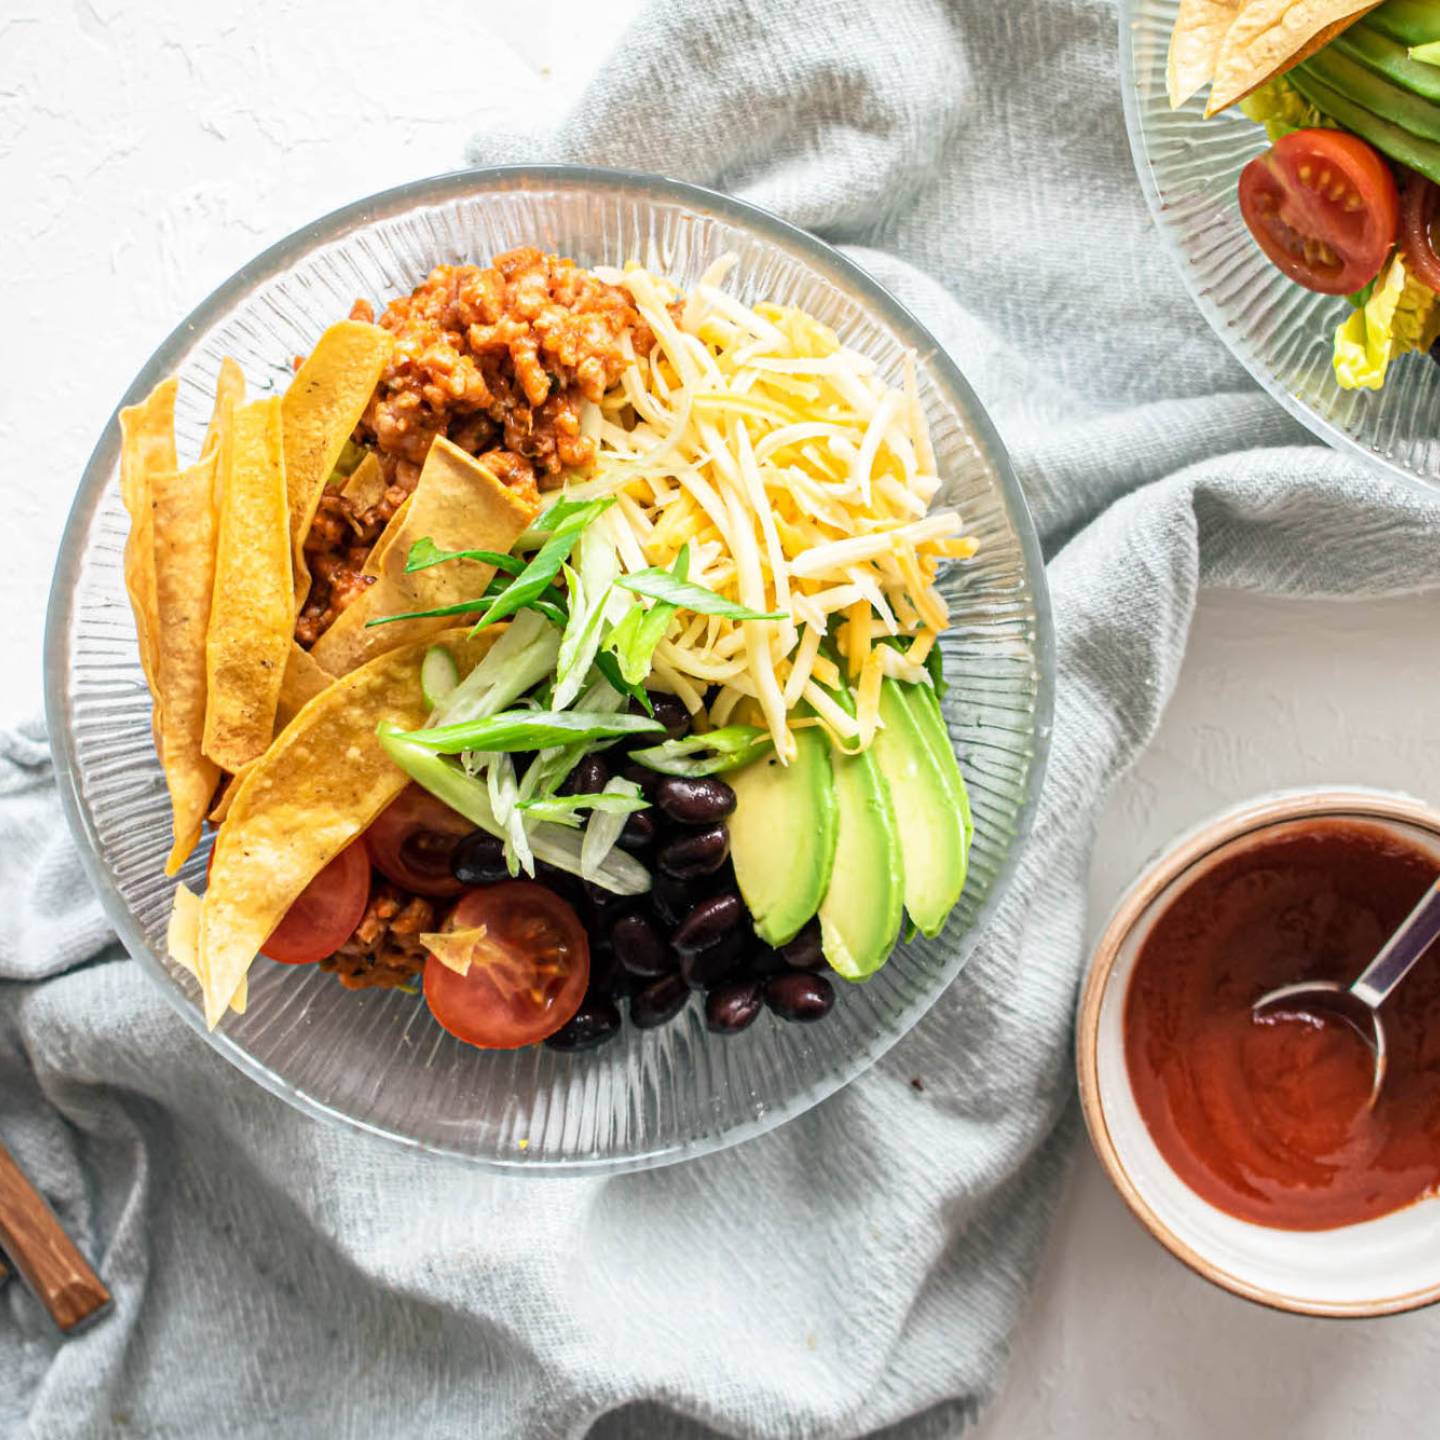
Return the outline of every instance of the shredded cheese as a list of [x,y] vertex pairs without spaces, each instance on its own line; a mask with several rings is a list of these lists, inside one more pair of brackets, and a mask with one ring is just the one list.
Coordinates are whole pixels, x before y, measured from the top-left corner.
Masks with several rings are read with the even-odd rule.
[[[729,255],[711,265],[689,293],[636,264],[604,274],[626,288],[656,341],[647,357],[628,352],[620,388],[581,415],[585,433],[599,442],[596,475],[569,489],[575,497],[615,496],[609,517],[623,571],[671,567],[688,544],[690,580],[775,620],[744,620],[680,612],[655,650],[650,683],[676,693],[699,724],[724,725],[739,713],[768,728],[782,760],[793,754],[792,729],[818,723],[849,749],[868,745],[879,728],[879,696],[885,676],[926,683],[923,661],[949,616],[935,581],[942,565],[974,555],[975,547],[954,510],[929,511],[940,484],[913,355],[905,355],[900,385],[887,384],[873,361],[841,345],[832,331],[804,312],[773,304],[750,307],[724,288],[735,258]],[[849,686],[854,715],[833,692]],[[706,690],[717,688],[705,714]]]

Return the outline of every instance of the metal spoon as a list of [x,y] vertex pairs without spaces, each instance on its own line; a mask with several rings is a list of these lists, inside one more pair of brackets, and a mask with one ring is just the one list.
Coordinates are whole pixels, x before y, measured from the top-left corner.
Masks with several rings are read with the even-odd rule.
[[1252,1014],[1284,1003],[1286,1009],[1312,1015],[1317,1010],[1339,1015],[1362,1036],[1373,1057],[1372,1085],[1368,1105],[1374,1106],[1384,1081],[1387,1064],[1387,1046],[1379,1008],[1440,934],[1440,882],[1438,878],[1357,979],[1347,987],[1336,981],[1312,980],[1283,985],[1266,993],[1253,1004]]

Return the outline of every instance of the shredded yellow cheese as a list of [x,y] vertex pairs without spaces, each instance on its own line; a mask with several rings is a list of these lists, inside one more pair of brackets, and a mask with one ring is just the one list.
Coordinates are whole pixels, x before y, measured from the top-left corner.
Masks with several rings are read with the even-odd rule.
[[[912,356],[906,356],[901,388],[884,383],[873,361],[843,346],[828,328],[802,311],[770,304],[750,308],[722,287],[735,258],[714,263],[688,295],[638,264],[602,276],[626,289],[657,341],[647,357],[630,352],[621,385],[581,421],[600,446],[596,475],[571,489],[578,498],[612,494],[618,502],[609,514],[623,571],[673,566],[683,546],[689,545],[689,578],[749,608],[784,618],[740,621],[679,611],[653,657],[651,683],[672,691],[705,723],[722,726],[743,712],[769,729],[782,760],[794,754],[792,727],[819,722],[848,747],[869,745],[879,725],[880,688],[885,676],[924,681],[923,661],[949,616],[934,579],[943,563],[975,553],[956,511],[928,509],[941,484]],[[852,690],[854,715],[830,693],[844,683]],[[828,639],[841,655],[839,667],[821,650]],[[710,686],[719,687],[708,714],[701,716]]]

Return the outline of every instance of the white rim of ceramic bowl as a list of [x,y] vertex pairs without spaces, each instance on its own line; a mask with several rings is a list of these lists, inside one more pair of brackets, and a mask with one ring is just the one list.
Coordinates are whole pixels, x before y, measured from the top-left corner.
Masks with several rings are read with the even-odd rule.
[[1434,497],[1436,483],[1400,466],[1328,421],[1291,393],[1251,349],[1234,337],[1230,323],[1218,305],[1202,292],[1189,268],[1183,250],[1170,225],[1165,205],[1145,145],[1133,39],[1136,22],[1136,0],[1123,0],[1118,10],[1122,102],[1132,162],[1154,225],[1192,300],[1213,331],[1262,388],[1304,427],[1334,449],[1355,455],[1374,469]]
[[330,1106],[266,1068],[222,1030],[206,1031],[202,1012],[174,985],[159,985],[167,1001],[187,1025],[251,1080],[302,1112],[387,1141],[499,1173],[553,1178],[633,1172],[712,1154],[767,1133],[828,1099],[872,1066],[917,1025],[955,978],[1011,885],[1033,824],[1050,752],[1055,669],[1054,632],[1044,560],[1028,506],[1001,437],[957,364],[923,324],[869,273],[824,241],[757,206],[722,193],[657,174],[591,166],[541,164],[467,168],[430,176],[372,194],[321,216],[263,250],[204,299],[162,342],[121,397],[90,456],[66,521],[48,601],[44,640],[46,719],[61,805],[87,875],[126,951],[147,971],[160,966],[143,931],[103,871],[99,844],[78,791],[72,735],[64,723],[66,708],[63,679],[75,582],[83,556],[70,539],[87,525],[104,494],[104,482],[118,461],[118,411],[137,402],[170,372],[190,335],[206,328],[257,280],[279,274],[312,245],[334,240],[343,228],[399,206],[416,206],[500,184],[651,188],[659,197],[783,240],[819,268],[841,277],[864,303],[942,373],[991,469],[1013,526],[1033,595],[1036,679],[1031,761],[1009,851],[970,927],[929,996],[899,1025],[835,1070],[760,1117],[706,1140],[627,1156],[536,1164],[476,1154],[396,1132]]
[[[1285,822],[1326,817],[1409,824],[1440,837],[1440,812],[1419,800],[1399,793],[1362,787],[1331,787],[1320,790],[1287,788],[1243,803],[1214,815],[1181,835],[1147,865],[1118,901],[1094,949],[1079,1003],[1076,1028],[1076,1064],[1082,1111],[1097,1158],[1130,1210],[1156,1240],[1203,1279],[1240,1297],[1279,1311],[1324,1318],[1371,1318],[1415,1310],[1440,1301],[1440,1284],[1374,1301],[1320,1302],[1294,1297],[1251,1282],[1217,1265],[1182,1239],[1160,1218],[1123,1162],[1110,1129],[1099,1080],[1101,1011],[1125,941],[1157,901],[1176,883],[1234,842]],[[1209,1203],[1192,1191],[1201,1206]]]

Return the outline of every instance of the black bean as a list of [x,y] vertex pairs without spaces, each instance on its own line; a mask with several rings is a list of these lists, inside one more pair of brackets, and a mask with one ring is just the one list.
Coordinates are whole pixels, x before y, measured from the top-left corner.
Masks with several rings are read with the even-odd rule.
[[643,798],[653,802],[657,787],[662,777],[658,772],[634,761],[626,761],[621,767],[620,773],[623,777],[636,783],[640,788]]
[[678,837],[663,844],[657,852],[657,860],[660,868],[672,876],[683,879],[713,873],[724,864],[729,854],[729,835],[722,822]]
[[640,1029],[654,1028],[668,1023],[685,1007],[690,991],[681,977],[672,975],[655,980],[632,996],[630,1004],[630,1016],[633,1024]]
[[685,825],[708,825],[731,814],[736,806],[736,796],[732,788],[722,780],[711,777],[690,778],[666,775],[656,788],[656,802],[667,816]]
[[747,935],[737,927],[725,935],[716,943],[702,950],[682,955],[680,959],[681,975],[691,988],[707,990],[737,974],[743,967],[743,959],[747,944]]
[[609,942],[592,936],[590,940],[590,969],[587,995],[609,995],[613,993],[616,980],[622,969]]
[[628,815],[617,842],[621,849],[633,853],[647,849],[653,844],[656,837],[657,827],[654,817],[647,811],[637,811]]
[[[653,711],[653,717],[665,727],[667,738],[676,739],[684,737],[691,728],[691,717],[684,703],[676,696],[663,692],[649,691],[648,695]],[[653,739],[642,743],[655,743]]]
[[785,1020],[799,1022],[812,1022],[823,1018],[833,1006],[835,995],[830,982],[823,976],[794,971],[772,977],[764,983],[764,1001],[774,1013]]
[[590,880],[581,880],[580,887],[586,906],[587,911],[599,915],[609,914],[613,918],[620,908],[633,902],[630,897],[620,895]]
[[490,884],[509,877],[503,854],[503,841],[478,828],[455,846],[450,858],[450,870],[455,879],[468,886]]
[[736,1034],[747,1028],[757,1017],[762,1007],[762,986],[758,980],[743,979],[723,984],[710,991],[706,998],[705,1009],[707,1029],[718,1034]]
[[616,919],[610,933],[610,941],[619,962],[630,973],[647,979],[669,974],[677,968],[677,958],[653,922],[643,912],[633,912]]
[[535,880],[574,906],[579,907],[583,896],[580,878],[542,860],[536,863]]
[[588,996],[568,1023],[545,1040],[546,1047],[559,1051],[570,1053],[593,1049],[613,1038],[619,1031],[621,1024],[621,1013],[612,999]]
[[672,944],[681,954],[694,953],[713,945],[735,928],[745,916],[745,908],[737,893],[729,891],[704,899],[688,913],[672,935]]
[[763,978],[784,972],[789,968],[782,953],[757,939],[747,954],[747,967],[752,975]]
[[781,948],[785,961],[791,968],[804,971],[817,972],[827,968],[827,962],[823,952],[821,928],[817,917],[811,920],[791,941]]
[[609,767],[601,755],[592,753],[582,758],[560,786],[560,793],[566,795],[601,793],[610,778]]
[[673,928],[679,924],[704,894],[702,886],[693,881],[681,880],[657,870],[653,877],[652,888],[648,898],[658,918],[668,928]]

